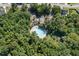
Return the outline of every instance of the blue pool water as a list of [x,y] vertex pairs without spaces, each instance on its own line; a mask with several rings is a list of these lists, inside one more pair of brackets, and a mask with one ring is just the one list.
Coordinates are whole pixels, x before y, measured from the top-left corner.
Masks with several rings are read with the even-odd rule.
[[40,38],[42,38],[46,36],[46,31],[43,30],[39,28],[36,28],[35,33],[36,31],[37,36]]

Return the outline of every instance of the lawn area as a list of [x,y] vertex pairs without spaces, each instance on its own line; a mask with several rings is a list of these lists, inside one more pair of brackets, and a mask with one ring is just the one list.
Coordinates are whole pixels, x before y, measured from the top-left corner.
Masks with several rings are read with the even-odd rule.
[[79,14],[75,11],[77,10],[71,9],[69,9],[69,14]]
[[75,11],[78,10],[79,10],[79,8],[71,8],[65,7],[62,9],[67,10],[68,10],[70,14],[79,14]]
[[[64,7],[63,9],[67,10],[72,9],[72,8]],[[79,10],[79,8],[75,8],[77,7],[73,8],[73,9]]]

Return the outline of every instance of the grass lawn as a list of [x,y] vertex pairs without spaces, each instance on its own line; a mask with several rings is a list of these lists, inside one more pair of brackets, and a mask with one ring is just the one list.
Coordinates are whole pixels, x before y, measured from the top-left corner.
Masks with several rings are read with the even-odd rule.
[[[70,14],[79,14],[76,12],[76,10],[79,10],[79,8],[68,8],[68,7],[65,7],[63,8],[64,10],[68,10]],[[75,9],[76,9],[76,10]]]
[[79,8],[72,8],[64,7],[63,9],[67,10],[72,9],[74,9],[79,10]]

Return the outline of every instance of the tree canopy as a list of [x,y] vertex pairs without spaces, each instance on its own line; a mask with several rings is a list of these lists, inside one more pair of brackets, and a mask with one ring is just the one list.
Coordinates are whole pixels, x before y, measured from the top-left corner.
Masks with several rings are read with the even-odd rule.
[[[18,9],[14,7],[12,10],[14,10],[14,11],[10,13],[11,9],[10,9],[9,13],[5,14],[7,15],[0,16],[0,55],[3,56],[11,56],[9,55],[14,56],[69,56],[73,55],[74,56],[78,56],[79,54],[79,15],[77,14],[70,14],[66,16],[61,16],[61,15],[53,17],[52,20],[51,20],[47,22],[40,26],[44,28],[45,28],[47,32],[47,36],[43,39],[41,39],[37,36],[36,35],[35,33],[31,34],[30,33],[30,14],[25,6],[27,5],[24,5],[23,9],[18,11],[17,11]],[[36,5],[35,3],[32,10],[36,10],[32,12],[36,12],[40,14],[45,14],[45,15],[49,13],[49,7],[46,7],[48,6],[41,4],[43,5]],[[57,11],[56,13],[60,12],[61,11]],[[39,6],[38,8],[36,7]]]

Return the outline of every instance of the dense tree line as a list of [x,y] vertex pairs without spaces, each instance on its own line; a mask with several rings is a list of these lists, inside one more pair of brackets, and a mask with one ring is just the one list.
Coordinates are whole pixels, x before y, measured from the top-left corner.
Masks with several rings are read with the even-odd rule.
[[30,11],[38,16],[45,15],[46,15],[50,14],[51,10],[51,5],[49,4],[50,5],[44,4],[38,4],[40,5],[36,4],[31,4]]
[[[44,28],[48,31],[46,32],[48,32],[46,37],[43,39],[39,39],[41,38],[37,37],[35,33],[31,34],[29,33],[30,31],[30,15],[26,9],[28,9],[24,6],[26,5],[22,5],[25,7],[21,7],[24,9],[18,10],[18,8],[13,6],[12,8],[13,9],[11,10],[16,9],[13,11],[10,10],[6,15],[2,16],[0,16],[0,55],[5,56],[11,56],[9,55],[14,56],[57,56],[55,55],[62,56],[60,55],[68,56],[66,55],[70,56],[72,55],[76,56],[74,55],[78,56],[79,54],[79,15],[77,14],[70,14],[66,16],[56,15],[51,21],[47,22],[43,25],[40,26]],[[42,7],[38,7],[36,8],[40,8]],[[56,11],[57,13],[60,11]],[[45,13],[44,11],[41,12]],[[46,10],[48,11],[47,8]],[[36,4],[35,6],[37,6]],[[45,4],[44,6],[46,6]],[[33,8],[35,8],[34,6]]]

